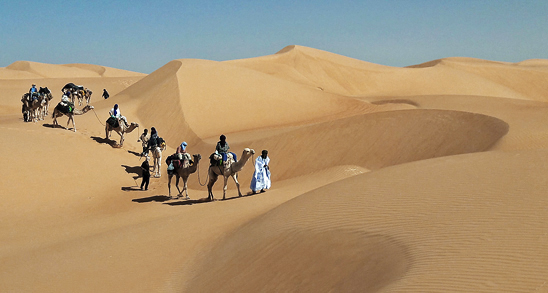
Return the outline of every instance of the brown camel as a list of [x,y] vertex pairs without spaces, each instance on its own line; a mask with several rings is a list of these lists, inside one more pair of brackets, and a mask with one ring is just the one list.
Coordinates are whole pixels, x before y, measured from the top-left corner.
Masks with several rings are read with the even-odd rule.
[[136,122],[132,122],[129,127],[127,126],[126,125],[124,121],[120,119],[118,119],[118,127],[114,128],[108,123],[105,124],[106,139],[109,139],[110,135],[110,132],[113,131],[117,132],[120,136],[121,137],[120,142],[117,146],[118,147],[122,147],[123,145],[124,139],[124,135],[125,133],[129,133],[131,132],[139,126]]
[[94,108],[94,107],[90,105],[86,105],[85,107],[80,110],[76,109],[69,113],[63,113],[61,109],[62,109],[62,107],[59,103],[55,108],[52,115],[53,120],[53,124],[54,126],[58,126],[57,118],[61,117],[64,115],[68,116],[67,127],[64,128],[68,129],[68,126],[70,121],[72,121],[73,127],[73,131],[76,132],[74,117],[74,115],[82,115],[86,113],[90,110]]
[[[175,185],[179,192],[177,198],[181,196],[184,191],[186,195],[186,199],[191,199],[188,195],[187,187],[187,183],[189,175],[196,172],[199,162],[201,159],[201,154],[193,154],[193,164],[188,166],[181,166],[180,168],[176,168],[172,174],[168,174],[168,184],[169,196],[171,199],[171,191],[170,187],[171,183],[171,180],[174,175],[176,176],[176,180]],[[179,182],[179,178],[183,179],[184,186],[182,192],[178,186]]]
[[249,159],[255,152],[253,149],[245,148],[239,161],[235,162],[231,159],[227,160],[222,166],[216,166],[210,165],[208,172],[209,177],[208,188],[208,196],[209,200],[213,201],[214,197],[212,192],[212,188],[214,184],[217,180],[219,175],[224,177],[223,198],[224,201],[226,193],[228,177],[232,177],[236,184],[238,191],[239,197],[243,196],[240,190],[240,185],[237,179],[237,172],[241,171]]
[[26,92],[22,97],[21,101],[23,104],[23,114],[27,116],[27,121],[31,121],[35,122],[39,120],[44,120],[43,109],[45,105],[46,105],[48,101],[46,95],[38,95],[36,99],[31,99],[30,94]]

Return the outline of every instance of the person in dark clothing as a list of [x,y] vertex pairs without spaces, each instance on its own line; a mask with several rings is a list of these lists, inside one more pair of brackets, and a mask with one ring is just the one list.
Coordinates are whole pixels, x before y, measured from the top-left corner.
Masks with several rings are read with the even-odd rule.
[[150,137],[147,143],[147,151],[154,150],[154,149],[158,144],[158,135],[156,130],[155,127],[151,127]]
[[150,177],[150,168],[148,160],[149,160],[148,156],[146,156],[144,161],[141,165],[142,173],[142,178],[141,189],[142,191],[144,186],[145,189],[144,190],[148,190],[148,188]]
[[[222,156],[223,160],[223,162],[226,162],[227,160],[227,155],[228,151],[230,148],[227,142],[226,141],[226,137],[225,135],[221,135],[220,137],[220,141],[217,143],[216,148],[216,153],[220,154]],[[235,153],[231,152],[229,152],[233,155],[234,161],[237,161],[237,157]]]
[[109,98],[109,94],[105,88],[103,91],[102,97],[105,99],[108,99]]

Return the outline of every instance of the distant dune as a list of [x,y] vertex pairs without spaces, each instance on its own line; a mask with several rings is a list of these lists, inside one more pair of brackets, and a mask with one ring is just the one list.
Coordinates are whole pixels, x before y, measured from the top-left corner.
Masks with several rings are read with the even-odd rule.
[[[548,60],[534,59],[513,63],[458,57],[444,58],[402,68],[380,65],[294,44],[268,56],[219,62],[193,59],[174,59],[149,75],[92,64],[54,65],[20,60],[0,69],[0,148],[3,158],[0,216],[0,292],[548,292],[545,273],[548,269],[546,190],[548,146]],[[41,122],[23,123],[20,99],[33,82],[52,91],[52,108],[61,100],[61,88],[69,81],[92,90],[92,111],[75,117],[76,133],[65,116],[58,119],[62,127],[53,127],[51,113]],[[238,180],[244,197],[238,197],[234,180],[228,179],[227,200],[207,201],[208,158],[221,134],[225,134],[231,150],[240,157],[245,147],[256,151],[239,173]],[[168,197],[168,179],[165,160],[185,140],[188,152],[202,156],[188,183],[190,200]],[[160,178],[152,178],[149,190],[140,191],[142,143],[137,139],[143,131],[155,127],[168,144],[163,153]],[[121,138],[115,133],[107,140],[104,124],[113,105],[118,104],[123,115],[140,126],[126,135],[123,148],[113,147]],[[249,187],[255,160],[264,148],[269,151],[272,189],[252,195]],[[213,186],[214,197],[222,199],[222,177]],[[104,88],[112,95],[106,100],[100,97]],[[173,177],[170,188],[174,197],[177,193]]]

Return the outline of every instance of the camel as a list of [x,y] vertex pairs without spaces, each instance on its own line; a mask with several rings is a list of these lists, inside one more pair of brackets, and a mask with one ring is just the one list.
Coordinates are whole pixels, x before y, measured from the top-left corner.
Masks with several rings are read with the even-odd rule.
[[[199,162],[201,159],[201,154],[193,154],[193,164],[188,166],[183,166],[175,169],[173,174],[168,174],[168,184],[169,196],[171,200],[171,191],[170,187],[171,183],[171,180],[174,175],[176,176],[176,180],[175,185],[179,192],[177,198],[181,196],[184,191],[186,195],[186,199],[191,199],[188,195],[187,183],[189,175],[196,172]],[[182,191],[178,188],[179,180],[182,177],[184,186]]]
[[223,198],[224,201],[226,194],[228,177],[232,177],[236,184],[238,191],[239,197],[243,196],[240,190],[240,185],[237,179],[237,172],[241,171],[249,159],[255,152],[253,149],[245,148],[239,161],[235,162],[231,159],[227,160],[222,166],[216,166],[210,165],[208,172],[209,179],[208,186],[208,197],[210,201],[214,201],[214,197],[212,192],[212,188],[214,184],[217,180],[219,175],[224,177]]
[[50,90],[47,87],[43,88],[41,86],[38,92],[42,95],[45,102],[42,108],[43,114],[44,117],[49,114],[49,106],[50,102],[53,98],[53,97]]
[[163,142],[158,146],[157,146],[152,149],[153,167],[153,173],[154,173],[153,177],[157,178],[161,177],[161,171],[160,173],[161,167],[162,151],[166,150],[166,146],[165,142]]
[[130,133],[140,125],[136,124],[138,123],[132,122],[129,127],[126,126],[124,121],[120,119],[118,119],[118,127],[114,128],[108,123],[105,124],[106,139],[109,139],[110,135],[110,132],[113,131],[117,132],[120,136],[121,137],[120,142],[117,147],[121,147],[123,146],[124,138],[124,134],[126,133]]
[[86,113],[90,110],[94,108],[93,106],[89,105],[87,105],[83,108],[81,110],[75,109],[70,113],[63,113],[61,110],[62,107],[59,103],[55,108],[52,115],[53,120],[53,124],[54,126],[58,126],[57,118],[61,117],[64,115],[68,116],[67,127],[68,127],[70,121],[72,121],[73,127],[73,131],[76,132],[74,117],[74,115],[82,115]]
[[92,91],[86,88],[85,91],[85,96],[86,104],[89,105],[91,100]]

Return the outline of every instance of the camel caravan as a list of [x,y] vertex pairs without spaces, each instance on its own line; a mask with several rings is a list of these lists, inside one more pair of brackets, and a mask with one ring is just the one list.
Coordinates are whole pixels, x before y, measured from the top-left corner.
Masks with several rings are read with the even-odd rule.
[[21,100],[22,104],[22,108],[23,120],[26,122],[36,122],[40,120],[44,120],[44,116],[48,115],[50,101],[53,99],[51,92],[47,87],[43,88],[37,89],[34,83],[29,91],[23,95]]
[[[236,154],[229,151],[229,146],[224,135],[221,135],[214,152],[209,158],[210,162],[206,178],[208,194],[207,201],[215,201],[212,189],[219,177],[223,177],[223,201],[226,197],[228,178],[232,177],[236,185],[239,197],[243,196],[241,192],[238,180],[238,174],[255,153],[254,149],[244,148],[239,161]],[[175,184],[178,191],[176,198],[183,197],[189,201],[187,182],[190,175],[197,172],[201,158],[200,154],[191,155],[186,152],[187,142],[182,142],[177,148],[176,152],[166,158],[168,181],[168,199],[175,199],[171,195],[171,182],[174,175],[176,179]],[[60,102],[55,107],[52,114],[53,127],[61,127],[57,120],[64,115],[68,117],[66,130],[72,121],[72,130],[76,132],[74,116],[82,115],[95,108],[90,105],[92,90],[68,82],[62,89],[63,95]],[[139,139],[142,143],[143,149],[141,156],[147,157],[141,166],[143,170],[143,181],[140,188],[147,190],[151,171],[148,162],[151,154],[153,162],[152,171],[154,178],[161,178],[161,171],[162,153],[167,149],[166,142],[159,135],[153,126],[149,137],[146,128]],[[34,83],[29,92],[24,94],[21,100],[23,104],[22,110],[24,122],[43,120],[48,113],[50,102],[53,98],[50,90],[46,87],[37,89]],[[109,112],[109,116],[105,124],[105,139],[110,141],[110,135],[113,130],[120,135],[119,143],[114,142],[113,147],[123,147],[124,135],[131,132],[140,126],[134,122],[128,123],[126,117],[122,115],[119,107],[116,103]],[[270,187],[270,173],[267,165],[269,161],[263,149],[263,155],[255,161],[256,169],[251,188],[254,195],[259,188],[262,192]],[[86,103],[82,109],[75,109],[75,101],[81,106]],[[183,189],[179,188],[179,180],[183,179]],[[256,182],[263,182],[258,186]]]

